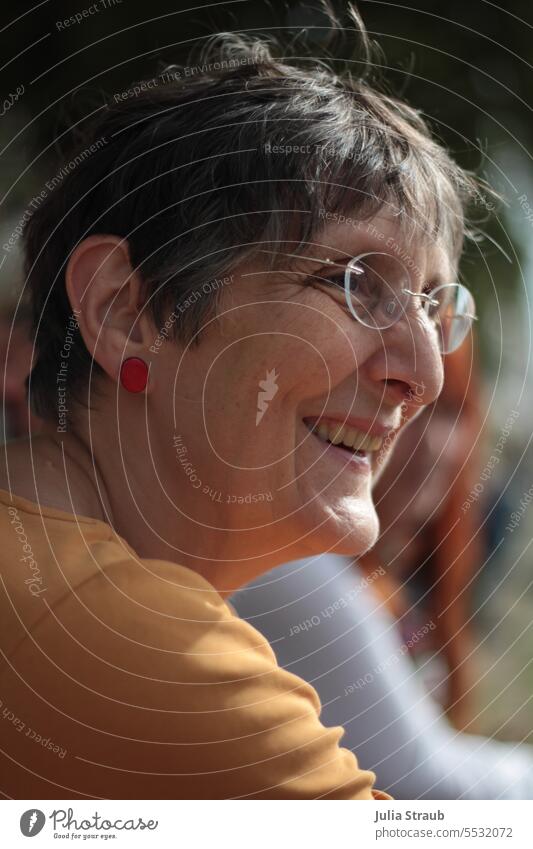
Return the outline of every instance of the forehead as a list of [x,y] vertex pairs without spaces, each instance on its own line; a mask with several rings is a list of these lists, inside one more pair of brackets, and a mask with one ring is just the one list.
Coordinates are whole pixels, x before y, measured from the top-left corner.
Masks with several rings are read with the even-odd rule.
[[[367,220],[362,220],[332,213],[326,213],[323,220],[325,226],[313,237],[313,244],[302,253],[322,260],[327,257],[337,261],[342,256],[352,257],[367,251],[378,251],[390,254],[412,270],[413,274],[426,281],[430,279],[449,282],[458,271],[449,246],[444,245],[442,241],[429,236],[404,218],[383,213],[377,215]],[[329,248],[332,254],[326,253]]]

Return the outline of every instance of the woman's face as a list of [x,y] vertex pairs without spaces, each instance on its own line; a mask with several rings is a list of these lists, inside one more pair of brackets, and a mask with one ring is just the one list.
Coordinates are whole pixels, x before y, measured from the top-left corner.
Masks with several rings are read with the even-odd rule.
[[450,280],[453,272],[444,249],[404,237],[396,219],[381,215],[357,226],[327,221],[323,232],[299,259],[289,258],[280,270],[269,271],[268,256],[259,254],[223,284],[218,314],[203,332],[199,344],[177,349],[171,342],[161,346],[154,358],[155,386],[152,399],[161,439],[158,462],[164,468],[162,476],[191,517],[199,523],[235,531],[254,529],[260,549],[283,561],[328,550],[355,555],[367,550],[376,540],[379,526],[372,499],[372,487],[387,458],[399,428],[441,392],[442,363],[435,330],[415,300],[407,317],[382,332],[355,322],[335,288],[321,283],[317,277],[342,277],[343,268],[328,269],[327,257],[344,265],[354,256],[370,251],[390,254],[389,267],[410,268],[409,288],[417,291]]

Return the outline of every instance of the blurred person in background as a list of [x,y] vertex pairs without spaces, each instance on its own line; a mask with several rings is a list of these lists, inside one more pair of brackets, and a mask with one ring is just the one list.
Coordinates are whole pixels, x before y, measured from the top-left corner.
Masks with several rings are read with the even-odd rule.
[[469,699],[473,678],[469,657],[475,640],[471,629],[473,580],[483,567],[485,552],[481,501],[476,501],[467,512],[461,509],[479,478],[482,431],[480,388],[470,339],[458,351],[446,358],[444,392],[402,434],[398,447],[374,491],[382,532],[374,548],[354,562],[331,555],[287,564],[237,592],[231,600],[236,610],[267,637],[275,649],[280,664],[313,684],[321,697],[323,722],[345,727],[345,744],[363,754],[383,786],[398,799],[460,799],[533,798],[533,746],[501,742],[456,730],[454,726],[467,727],[474,714]]
[[381,563],[387,570],[374,581],[373,587],[395,617],[405,640],[431,617],[436,626],[422,645],[413,645],[411,653],[414,660],[422,658],[428,686],[457,728],[466,725],[471,718],[470,693],[473,681],[470,658],[474,642],[472,627],[472,592],[475,579],[482,570],[486,558],[483,502],[477,500],[462,509],[479,478],[482,469],[483,443],[480,385],[472,342],[469,338],[459,350],[445,360],[445,383],[438,401],[425,410],[402,437],[402,452],[395,454],[375,490],[381,530],[376,546],[359,560],[359,568],[372,574]]

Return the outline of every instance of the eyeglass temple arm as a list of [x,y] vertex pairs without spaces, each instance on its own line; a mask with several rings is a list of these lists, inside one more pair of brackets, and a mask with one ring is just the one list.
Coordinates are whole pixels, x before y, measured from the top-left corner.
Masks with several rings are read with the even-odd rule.
[[[419,297],[423,301],[427,303],[431,306],[439,306],[439,301],[431,297],[431,294],[419,293],[406,289],[401,290],[406,294],[413,296]],[[478,316],[468,313],[463,313],[460,317],[465,317],[474,320],[478,320]]]

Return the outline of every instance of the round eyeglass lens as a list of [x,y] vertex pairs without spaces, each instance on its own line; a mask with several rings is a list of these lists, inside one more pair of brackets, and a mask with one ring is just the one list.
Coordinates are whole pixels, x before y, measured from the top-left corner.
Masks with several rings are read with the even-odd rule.
[[388,253],[376,252],[368,252],[352,259],[346,268],[344,278],[344,288],[346,303],[354,318],[367,327],[383,331],[395,324],[405,312],[409,302],[410,295],[408,294],[410,279],[409,274],[404,264],[397,258]]
[[456,350],[462,343],[470,330],[475,317],[475,302],[472,294],[464,285],[457,283],[440,285],[431,291],[431,301],[425,301],[425,308],[428,315],[435,324],[439,338],[439,342],[442,353],[447,354]]

